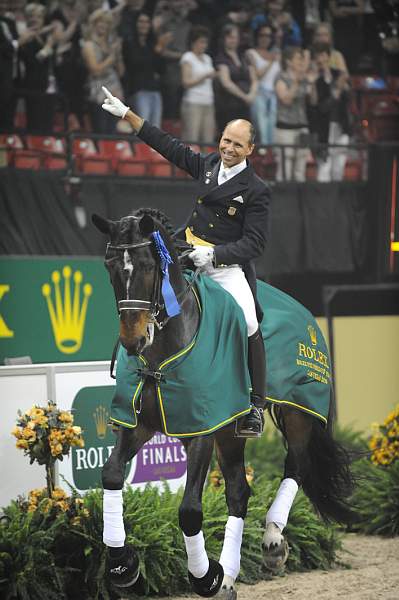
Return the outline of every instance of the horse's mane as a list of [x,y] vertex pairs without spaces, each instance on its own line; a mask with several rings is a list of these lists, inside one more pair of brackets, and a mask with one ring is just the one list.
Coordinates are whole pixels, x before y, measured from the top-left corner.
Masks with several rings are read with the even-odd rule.
[[170,220],[161,210],[149,207],[143,207],[138,209],[134,212],[134,216],[139,217],[143,217],[141,216],[147,215],[151,216],[154,220],[158,221],[165,229],[169,236],[173,235],[175,230]]

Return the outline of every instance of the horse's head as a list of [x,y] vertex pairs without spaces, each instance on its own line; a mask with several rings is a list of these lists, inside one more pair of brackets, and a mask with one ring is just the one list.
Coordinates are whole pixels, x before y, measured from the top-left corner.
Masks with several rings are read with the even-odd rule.
[[[158,314],[163,308],[163,301],[161,293],[162,278],[160,253],[156,243],[157,231],[161,234],[163,240],[169,240],[168,233],[162,222],[157,220],[154,215],[161,214],[151,209],[141,209],[133,215],[125,217],[115,222],[96,215],[92,216],[93,224],[103,233],[109,235],[110,241],[107,246],[105,258],[105,265],[109,273],[115,296],[120,317],[120,341],[129,354],[140,354],[144,348],[153,342],[154,323]],[[174,263],[178,261],[172,244],[169,243]]]

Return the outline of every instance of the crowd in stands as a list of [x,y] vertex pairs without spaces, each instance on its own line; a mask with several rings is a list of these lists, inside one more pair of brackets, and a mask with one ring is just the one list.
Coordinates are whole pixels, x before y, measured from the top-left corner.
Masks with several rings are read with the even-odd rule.
[[[238,117],[252,119],[257,129],[257,144],[286,146],[278,162],[278,179],[304,180],[310,144],[322,144],[316,156],[319,181],[342,180],[345,161],[343,147],[353,139],[351,78],[358,74],[371,74],[383,77],[399,75],[398,4],[395,0],[309,0],[302,2],[289,2],[285,0],[90,0],[51,0],[28,3],[24,0],[0,0],[0,131],[13,131],[18,111],[24,106],[26,132],[50,132],[60,102],[69,116],[65,129],[105,134],[129,132],[125,121],[117,121],[101,109],[103,85],[151,123],[160,126],[167,120],[178,121],[182,139],[197,144],[214,144],[228,121]],[[342,146],[329,150],[327,144]]]

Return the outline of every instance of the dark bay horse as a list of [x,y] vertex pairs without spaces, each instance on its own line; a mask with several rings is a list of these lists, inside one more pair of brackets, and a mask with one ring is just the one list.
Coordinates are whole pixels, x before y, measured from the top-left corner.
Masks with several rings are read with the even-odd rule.
[[[104,492],[104,542],[107,546],[107,573],[113,584],[120,587],[133,587],[139,577],[139,561],[135,550],[125,543],[122,495],[126,465],[156,432],[166,432],[156,391],[157,367],[166,359],[187,347],[195,337],[200,321],[200,310],[194,285],[188,283],[181,269],[171,226],[165,215],[155,209],[143,208],[117,222],[93,215],[92,220],[96,227],[110,238],[105,257],[105,264],[110,276],[120,317],[120,341],[128,356],[143,356],[147,367],[145,381],[136,402],[140,401],[140,411],[133,407],[137,421],[134,425],[117,427],[115,448],[103,468],[102,477]],[[183,533],[188,559],[188,574],[192,589],[201,596],[209,597],[218,594],[229,600],[236,598],[234,583],[239,573],[241,540],[250,492],[245,473],[244,459],[245,439],[235,436],[235,425],[233,421],[209,434],[181,437],[187,456],[187,479],[179,514],[179,523]],[[274,418],[287,443],[287,454],[283,479],[273,504],[267,514],[263,545],[265,563],[269,568],[280,567],[288,557],[288,546],[282,534],[297,490],[300,484],[320,515],[327,520],[334,520],[345,523],[352,520],[352,513],[345,501],[351,490],[352,482],[347,454],[332,438],[332,417],[325,428],[315,418],[288,405],[274,406]],[[214,446],[225,483],[228,512],[223,548],[219,561],[209,559],[206,553],[202,528],[202,492]],[[169,315],[165,297],[171,293],[175,300],[169,298]],[[170,308],[172,303],[180,305],[180,312]],[[224,389],[222,379],[215,395]]]

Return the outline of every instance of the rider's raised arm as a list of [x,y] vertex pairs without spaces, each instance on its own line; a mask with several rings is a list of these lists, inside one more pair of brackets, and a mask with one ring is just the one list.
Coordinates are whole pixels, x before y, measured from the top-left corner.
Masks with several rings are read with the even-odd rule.
[[134,112],[120,100],[114,96],[103,86],[103,90],[106,97],[102,106],[103,109],[117,117],[121,118],[129,122],[137,136],[175,165],[189,173],[193,177],[198,179],[203,171],[203,159],[200,153],[194,152],[191,148],[169,134],[150,124],[140,116]]

